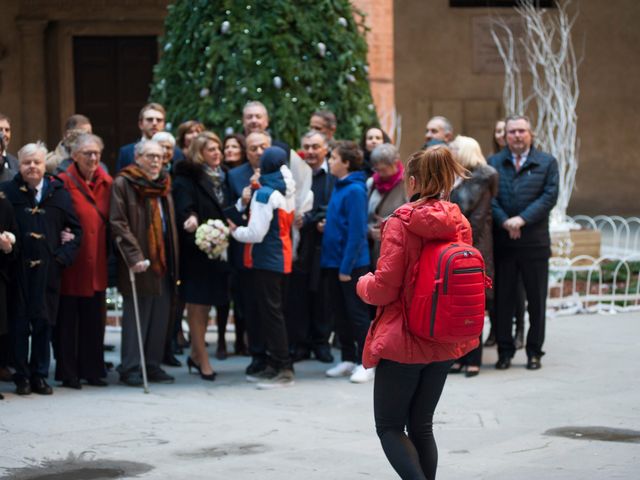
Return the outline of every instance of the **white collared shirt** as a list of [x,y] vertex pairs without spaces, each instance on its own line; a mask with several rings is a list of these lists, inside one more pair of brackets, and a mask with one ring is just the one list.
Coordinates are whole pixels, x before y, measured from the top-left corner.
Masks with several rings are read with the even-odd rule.
[[35,200],[37,204],[39,204],[42,198],[42,192],[44,184],[44,177],[36,187],[36,191]]
[[[524,165],[527,159],[530,152],[530,148],[520,155],[520,160],[521,158],[520,165],[520,169]],[[515,168],[516,165],[516,154],[512,152],[511,153],[512,162]]]

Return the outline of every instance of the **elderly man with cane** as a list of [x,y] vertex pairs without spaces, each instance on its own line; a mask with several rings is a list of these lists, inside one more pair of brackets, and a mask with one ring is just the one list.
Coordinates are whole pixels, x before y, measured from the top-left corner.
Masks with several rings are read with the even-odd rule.
[[[110,209],[110,221],[113,238],[118,240],[120,255],[118,270],[118,287],[123,296],[122,340],[121,364],[118,368],[121,383],[131,386],[140,386],[144,384],[141,366],[146,363],[148,381],[158,383],[172,383],[175,379],[160,368],[162,359],[172,296],[176,294],[178,270],[177,234],[170,178],[162,167],[163,150],[159,143],[152,141],[143,141],[135,145],[135,162],[121,170],[114,181]],[[137,321],[139,322],[140,339],[138,335]],[[129,270],[134,274],[129,277]]]

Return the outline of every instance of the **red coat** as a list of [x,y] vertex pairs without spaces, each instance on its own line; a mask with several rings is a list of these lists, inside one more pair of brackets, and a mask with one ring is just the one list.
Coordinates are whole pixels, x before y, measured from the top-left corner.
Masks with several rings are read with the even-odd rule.
[[477,340],[448,344],[438,343],[417,337],[409,332],[403,313],[403,302],[407,312],[413,296],[412,273],[419,259],[424,241],[434,240],[472,242],[471,228],[468,222],[461,213],[457,205],[443,201],[429,200],[405,204],[397,209],[382,226],[382,241],[380,255],[375,273],[370,273],[360,278],[357,285],[357,294],[367,303],[378,306],[377,314],[369,329],[363,353],[363,365],[368,368],[374,367],[382,358],[408,364],[422,364],[459,358],[479,345]]
[[[113,180],[100,166],[96,172],[93,181],[93,189],[88,186],[73,162],[66,171],[59,175],[71,196],[74,208],[82,226],[83,235],[79,251],[73,264],[62,272],[61,294],[69,296],[89,297],[106,289],[108,280],[107,257],[107,227],[103,219],[108,220],[109,216],[110,193]],[[103,217],[96,210],[70,177],[72,176],[87,195],[94,200]]]

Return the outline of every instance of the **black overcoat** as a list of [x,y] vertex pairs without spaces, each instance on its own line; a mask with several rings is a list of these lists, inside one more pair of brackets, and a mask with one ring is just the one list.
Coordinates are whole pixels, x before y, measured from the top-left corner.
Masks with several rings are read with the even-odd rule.
[[[56,319],[62,269],[72,264],[81,242],[82,232],[80,224],[73,207],[69,193],[65,190],[62,182],[55,177],[46,176],[40,203],[36,205],[35,192],[23,180],[19,173],[12,180],[4,183],[0,187],[13,207],[18,225],[20,250],[15,269],[15,280],[11,286],[11,315],[17,318],[44,318],[52,326]],[[76,237],[71,241],[61,244],[61,231],[68,227]]]
[[188,160],[175,164],[173,187],[173,195],[175,206],[177,227],[179,232],[181,267],[181,282],[180,291],[184,302],[208,305],[224,305],[229,303],[228,279],[229,265],[227,261],[210,259],[195,245],[195,233],[189,233],[184,230],[183,223],[192,213],[197,216],[199,224],[215,219],[226,220],[223,211],[228,202],[228,192],[225,181],[221,183],[224,194],[224,199],[221,203],[214,193],[213,185],[204,170],[204,166]]
[[19,251],[19,234],[13,208],[11,204],[5,197],[4,193],[0,192],[0,233],[9,232],[13,234],[16,238],[16,243],[14,244],[11,252],[7,254],[0,250],[0,335],[6,334],[8,328],[8,298],[7,294],[10,276],[10,272]]

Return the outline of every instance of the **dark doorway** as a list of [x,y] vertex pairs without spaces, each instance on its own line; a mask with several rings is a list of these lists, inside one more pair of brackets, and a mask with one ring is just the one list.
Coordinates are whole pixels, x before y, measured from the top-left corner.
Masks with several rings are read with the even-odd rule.
[[103,139],[105,146],[103,161],[109,168],[110,172],[114,175],[117,155],[120,146],[136,141],[140,136],[137,124],[139,110],[148,100],[153,74],[153,67],[157,62],[157,37],[74,37],[74,49],[75,111],[90,117],[93,127],[93,131]]

